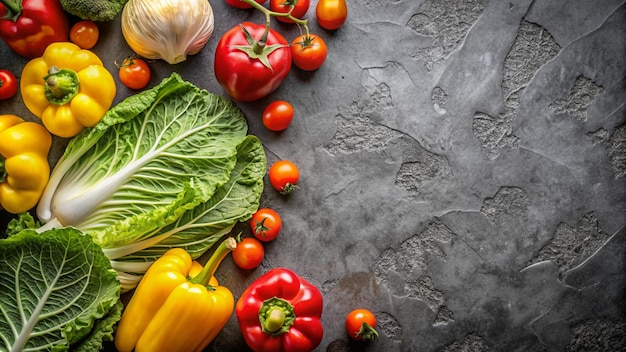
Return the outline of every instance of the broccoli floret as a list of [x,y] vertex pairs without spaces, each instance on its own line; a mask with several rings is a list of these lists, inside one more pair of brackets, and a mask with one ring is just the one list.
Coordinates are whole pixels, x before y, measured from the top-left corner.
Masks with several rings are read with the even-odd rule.
[[73,15],[80,17],[80,19],[104,22],[111,21],[120,13],[128,0],[60,0],[61,5],[65,11]]

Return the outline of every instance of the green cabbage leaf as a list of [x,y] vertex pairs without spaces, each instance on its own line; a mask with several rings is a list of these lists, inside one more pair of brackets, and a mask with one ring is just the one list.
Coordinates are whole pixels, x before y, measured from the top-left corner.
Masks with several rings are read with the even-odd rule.
[[116,272],[102,250],[90,237],[70,227],[45,231],[41,233],[27,229],[0,240],[0,321],[0,351],[92,351],[101,349],[104,341],[113,341],[113,325],[120,319],[122,307],[120,296],[121,287]]

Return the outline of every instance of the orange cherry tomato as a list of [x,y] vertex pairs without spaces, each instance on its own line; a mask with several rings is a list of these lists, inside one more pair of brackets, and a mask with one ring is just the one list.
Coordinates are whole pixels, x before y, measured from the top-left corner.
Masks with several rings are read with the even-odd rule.
[[150,80],[151,74],[149,66],[143,59],[137,58],[126,58],[119,67],[119,78],[122,83],[129,88],[136,90],[146,87]]
[[70,40],[81,48],[84,49],[90,49],[94,47],[97,42],[99,38],[99,30],[97,25],[94,21],[84,20],[76,23],[71,27],[69,34]]
[[278,100],[269,104],[264,110],[262,118],[263,125],[267,128],[272,131],[281,131],[287,128],[290,124],[294,116],[294,109],[292,105],[286,101],[282,100]]
[[18,80],[14,74],[10,71],[5,69],[0,69],[0,100],[8,99],[16,95],[18,90]]
[[319,0],[316,6],[316,15],[317,21],[321,27],[330,30],[335,30],[342,26],[347,17],[347,5],[346,0]]
[[317,35],[311,34],[304,34],[297,37],[292,41],[291,46],[292,59],[295,65],[301,69],[307,71],[317,70],[326,60],[328,51],[327,47],[323,39]]
[[378,333],[375,329],[376,325],[376,316],[370,311],[363,308],[359,308],[352,311],[347,315],[345,324],[346,328],[346,331],[350,338],[360,341],[367,341],[376,339],[378,337]]
[[269,172],[269,177],[271,185],[282,194],[288,194],[298,189],[299,171],[298,167],[292,162],[288,160],[280,160],[271,165]]
[[264,248],[262,243],[255,238],[247,237],[240,241],[232,252],[232,257],[236,265],[242,269],[249,270],[256,268],[260,265],[264,257]]
[[253,215],[250,224],[253,235],[259,240],[263,242],[268,242],[274,240],[278,235],[282,227],[282,220],[279,214],[271,208],[261,208]]

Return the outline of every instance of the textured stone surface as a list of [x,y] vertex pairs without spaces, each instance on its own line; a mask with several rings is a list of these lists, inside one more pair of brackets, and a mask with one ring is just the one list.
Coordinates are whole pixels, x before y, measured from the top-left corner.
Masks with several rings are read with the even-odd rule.
[[[285,198],[267,186],[261,204],[276,209],[282,215],[285,227],[277,240],[266,245],[266,258],[258,269],[242,273],[227,259],[217,274],[221,283],[231,288],[236,297],[259,275],[274,267],[289,267],[320,287],[324,296],[324,339],[317,351],[621,351],[626,349],[626,166],[626,3],[622,0],[589,1],[585,0],[349,0],[349,20],[334,33],[320,29],[314,21],[314,0],[308,15],[312,32],[321,34],[330,49],[327,63],[315,73],[293,70],[279,90],[258,102],[239,104],[249,120],[250,133],[257,135],[265,145],[269,163],[285,158],[296,162],[301,168],[300,190]],[[211,70],[217,37],[242,20],[263,21],[259,13],[228,8],[222,1],[211,2],[217,17],[214,37],[201,53],[174,67],[158,60],[150,64],[154,71],[152,86],[174,71],[203,88],[224,95]],[[344,316],[355,307],[367,307],[377,315],[380,340],[367,346],[349,341],[344,330]],[[94,49],[110,70],[131,52],[122,39],[119,20],[101,25],[101,40]],[[265,130],[260,119],[264,106],[274,99],[287,99],[297,108],[294,123],[282,134]],[[208,351],[246,351],[234,316]],[[0,65],[19,73],[25,61],[0,44]],[[1,113],[14,113],[33,119],[18,97],[0,103]],[[273,23],[289,40],[298,34],[297,28]],[[55,161],[67,141],[56,139],[51,161]],[[133,92],[119,86],[117,102]],[[245,223],[235,230],[249,231]]]

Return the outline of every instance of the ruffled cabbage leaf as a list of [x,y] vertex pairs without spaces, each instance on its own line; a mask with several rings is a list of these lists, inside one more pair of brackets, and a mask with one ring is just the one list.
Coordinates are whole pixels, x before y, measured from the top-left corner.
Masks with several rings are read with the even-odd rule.
[[142,240],[141,236],[176,220],[185,212],[208,200],[218,188],[229,180],[236,161],[236,148],[246,136],[247,124],[244,115],[232,101],[200,89],[174,73],[155,87],[136,94],[119,103],[107,112],[99,124],[73,138],[55,167],[37,208],[38,218],[48,227],[73,226],[89,234],[104,248],[123,245]]
[[0,325],[0,351],[40,351],[101,350],[103,341],[113,341],[113,325],[120,319],[122,304],[120,300],[120,284],[110,262],[101,249],[90,237],[74,228],[51,229],[40,233],[27,229],[0,240]]
[[[265,150],[258,138],[247,134],[247,123],[243,114],[231,100],[202,90],[174,73],[155,87],[127,98],[108,111],[99,124],[84,131],[72,139],[55,167],[37,208],[37,217],[43,224],[37,231],[70,226],[89,234],[111,260],[114,269],[118,271],[123,290],[132,289],[151,264],[169,248],[177,247],[187,249],[193,258],[197,258],[209,249],[239,222],[248,220],[258,208],[263,188],[263,180],[266,170]],[[16,229],[37,226],[21,218],[19,224],[10,224]]]
[[263,179],[266,172],[266,157],[262,144],[257,137],[250,135],[238,147],[237,162],[231,174],[230,180],[216,191],[211,199],[186,212],[173,223],[155,230],[146,240],[119,247],[104,249],[105,253],[112,261],[112,265],[119,273],[124,289],[128,289],[134,287],[150,264],[170,248],[175,247],[183,248],[194,258],[198,258],[224,236],[229,233],[238,222],[249,220],[259,207],[260,198],[264,188]]

